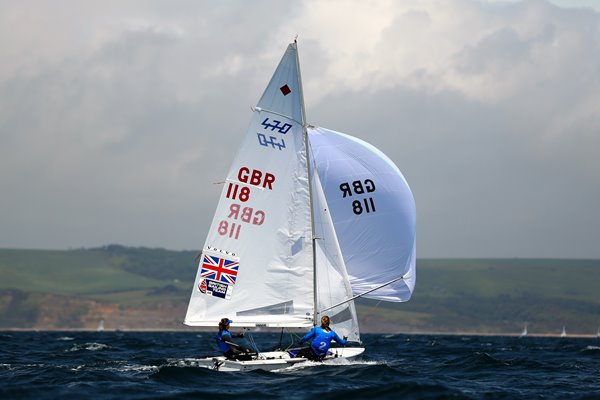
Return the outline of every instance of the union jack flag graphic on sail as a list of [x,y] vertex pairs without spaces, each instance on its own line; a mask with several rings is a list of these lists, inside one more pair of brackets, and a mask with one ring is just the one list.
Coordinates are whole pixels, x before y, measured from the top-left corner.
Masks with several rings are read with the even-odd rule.
[[228,284],[235,284],[237,277],[239,265],[239,261],[234,261],[219,257],[210,255],[204,255],[202,265],[200,276],[204,278],[210,279]]

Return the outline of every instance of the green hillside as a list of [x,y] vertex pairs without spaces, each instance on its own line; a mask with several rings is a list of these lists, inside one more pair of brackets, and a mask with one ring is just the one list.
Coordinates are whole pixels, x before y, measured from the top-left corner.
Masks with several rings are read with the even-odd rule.
[[[406,303],[386,303],[360,299],[357,305],[363,331],[412,332],[418,331],[441,332],[518,333],[527,324],[530,333],[558,334],[564,325],[572,333],[593,334],[600,325],[600,260],[510,259],[454,259],[442,260],[420,259],[417,265],[417,285],[412,300]],[[106,328],[141,329],[180,329],[195,273],[197,252],[127,247],[111,245],[100,248],[58,251],[0,249],[0,328],[68,329],[73,328],[93,329],[99,319],[107,319]]]
[[31,250],[0,250],[0,272],[2,276],[0,283],[0,289],[16,289],[27,292],[48,293],[94,297],[102,294],[152,289],[161,287],[168,283],[183,288],[189,287],[195,273],[194,252],[172,252],[160,249],[129,248],[113,245],[104,248],[87,250],[57,251]]
[[[559,334],[564,326],[573,333],[594,334],[600,324],[600,291],[597,286],[600,281],[600,260],[515,259],[454,259],[450,260],[418,260],[417,287],[410,302],[391,306],[396,310],[401,310],[419,321],[418,325],[432,331],[456,332],[462,331],[519,333],[526,324],[530,333],[547,334]],[[387,306],[382,302],[379,307]]]

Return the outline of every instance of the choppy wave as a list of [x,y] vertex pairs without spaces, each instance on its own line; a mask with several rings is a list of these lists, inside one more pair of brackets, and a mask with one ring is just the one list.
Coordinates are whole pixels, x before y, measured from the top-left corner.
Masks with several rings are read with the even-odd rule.
[[[339,358],[320,363],[304,362],[274,371],[222,372],[200,367],[198,360],[208,354],[214,354],[212,333],[142,333],[80,332],[74,333],[19,332],[0,335],[0,398],[88,398],[92,397],[126,399],[227,397],[248,399],[277,398],[304,398],[337,399],[362,398],[445,399],[596,398],[600,392],[600,364],[598,360],[600,341],[593,339],[526,338],[428,335],[364,335],[366,353],[354,359]],[[257,343],[266,348],[278,341],[279,335],[262,333],[253,335]]]
[[585,352],[596,353],[600,353],[600,346],[591,345],[587,345],[583,350]]
[[84,350],[89,351],[96,351],[107,350],[111,348],[110,346],[102,343],[97,343],[93,342],[91,343],[75,344],[70,348],[65,351],[71,352],[75,352]]

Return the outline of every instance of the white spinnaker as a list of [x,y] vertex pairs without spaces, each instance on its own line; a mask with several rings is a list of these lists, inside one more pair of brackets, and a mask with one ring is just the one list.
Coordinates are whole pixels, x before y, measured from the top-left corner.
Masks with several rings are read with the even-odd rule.
[[[296,45],[290,44],[253,113],[251,122],[228,174],[203,250],[203,254],[239,263],[235,284],[225,283],[228,293],[222,297],[201,291],[202,284],[212,280],[202,274],[204,256],[201,260],[184,323],[196,326],[215,326],[222,317],[231,318],[237,326],[312,327],[314,304],[310,208],[306,153],[303,136],[304,119],[302,93]],[[225,123],[223,132],[214,134],[227,134]]]
[[[318,293],[317,307],[318,313],[317,324],[323,315],[330,316],[332,327],[339,336],[346,336],[352,341],[360,342],[359,326],[353,301],[345,301],[352,297],[352,288],[350,284],[333,225],[325,196],[322,189],[318,174],[313,174],[312,184],[313,190],[313,206],[315,230],[317,293]],[[329,308],[338,304],[337,307]]]
[[365,295],[365,297],[388,301],[408,301],[414,288],[416,276],[416,215],[414,198],[406,181],[396,165],[377,148],[361,140],[342,133],[318,127],[310,127],[308,131],[310,145],[327,201],[354,295],[362,294],[394,280],[400,279]]

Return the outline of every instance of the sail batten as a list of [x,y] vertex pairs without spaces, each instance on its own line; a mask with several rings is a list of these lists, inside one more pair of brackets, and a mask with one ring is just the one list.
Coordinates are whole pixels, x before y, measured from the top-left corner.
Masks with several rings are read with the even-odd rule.
[[301,125],[303,124],[303,121],[294,119],[294,117],[280,113],[270,110],[264,109],[259,107],[255,107],[254,110],[259,113],[266,113],[286,118],[295,122],[296,122]]

